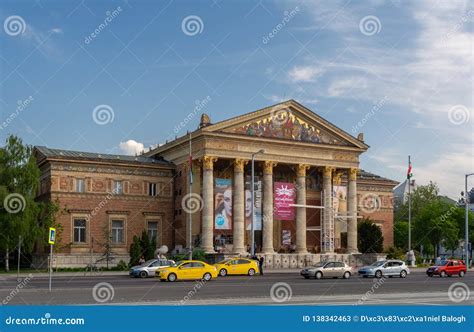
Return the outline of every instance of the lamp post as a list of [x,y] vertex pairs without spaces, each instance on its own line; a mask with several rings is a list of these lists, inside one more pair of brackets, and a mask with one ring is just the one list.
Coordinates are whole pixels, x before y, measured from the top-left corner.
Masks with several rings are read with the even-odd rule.
[[468,231],[468,222],[470,195],[468,191],[468,177],[474,175],[474,173],[470,173],[465,175],[465,244],[464,246],[466,267],[469,268],[469,250],[468,246],[469,242]]
[[255,236],[254,232],[255,216],[254,210],[255,204],[254,196],[255,192],[254,173],[254,167],[255,157],[257,154],[261,154],[265,153],[265,149],[260,149],[260,150],[254,153],[252,153],[251,164],[251,212],[252,216],[251,225],[251,256],[255,256]]

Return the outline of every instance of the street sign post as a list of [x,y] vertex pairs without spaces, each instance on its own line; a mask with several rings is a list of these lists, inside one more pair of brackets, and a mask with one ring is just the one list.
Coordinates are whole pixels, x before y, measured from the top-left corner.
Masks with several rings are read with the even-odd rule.
[[51,292],[52,271],[53,253],[53,246],[55,243],[56,233],[56,229],[52,227],[50,227],[49,230],[48,242],[50,245],[50,249],[49,268],[49,291]]

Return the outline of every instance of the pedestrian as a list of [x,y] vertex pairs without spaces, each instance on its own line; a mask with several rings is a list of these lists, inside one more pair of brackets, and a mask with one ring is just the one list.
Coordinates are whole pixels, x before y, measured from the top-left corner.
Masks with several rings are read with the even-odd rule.
[[139,265],[143,265],[141,264],[145,263],[145,260],[143,255],[142,255],[139,260]]
[[263,275],[263,268],[264,258],[262,255],[258,260],[259,265],[260,275],[264,276]]

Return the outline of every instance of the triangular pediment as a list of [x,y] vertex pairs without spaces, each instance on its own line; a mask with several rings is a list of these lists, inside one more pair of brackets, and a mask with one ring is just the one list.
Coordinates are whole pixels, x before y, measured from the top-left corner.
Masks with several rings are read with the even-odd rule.
[[287,140],[318,144],[326,144],[360,148],[367,149],[367,145],[319,116],[302,105],[293,100],[288,101],[234,118],[210,125],[203,130],[207,132],[215,132],[275,139]]

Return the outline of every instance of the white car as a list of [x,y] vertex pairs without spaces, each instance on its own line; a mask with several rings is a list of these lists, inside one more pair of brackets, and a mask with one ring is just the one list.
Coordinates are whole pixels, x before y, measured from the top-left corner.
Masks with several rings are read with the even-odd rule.
[[172,260],[162,259],[153,259],[149,260],[142,264],[137,266],[134,266],[130,269],[129,274],[132,277],[139,277],[141,278],[154,277],[156,270],[174,265],[176,263]]

